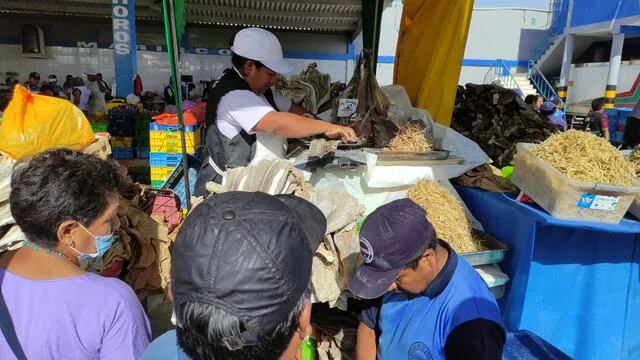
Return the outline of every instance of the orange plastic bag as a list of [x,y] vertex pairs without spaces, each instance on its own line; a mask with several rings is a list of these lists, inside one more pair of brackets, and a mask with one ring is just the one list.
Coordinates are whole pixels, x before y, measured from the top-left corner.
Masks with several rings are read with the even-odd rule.
[[19,159],[26,156],[32,156],[47,149],[56,148],[68,148],[79,151],[94,141],[94,134],[88,121],[80,109],[67,100],[41,95],[32,94],[25,88],[21,86],[15,86],[13,98],[3,113],[3,124],[0,128],[0,152],[13,159]]

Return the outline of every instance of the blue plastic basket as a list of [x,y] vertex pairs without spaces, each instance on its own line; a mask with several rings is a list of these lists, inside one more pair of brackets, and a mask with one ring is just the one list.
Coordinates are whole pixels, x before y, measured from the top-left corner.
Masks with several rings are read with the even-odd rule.
[[142,159],[149,158],[150,154],[149,149],[147,148],[136,147],[135,149],[136,155],[136,157]]
[[182,154],[175,154],[161,153],[153,152],[149,154],[149,158],[150,166],[161,167],[159,166],[166,167],[173,167],[177,166],[179,162],[181,162],[182,158]]
[[[172,189],[176,195],[177,194],[180,199],[182,208],[185,209],[187,208],[186,192],[185,187],[183,162],[180,161],[169,177],[165,181],[162,187],[164,189]],[[201,166],[201,162],[195,157],[191,155],[187,155],[189,180],[191,195],[195,189],[195,185],[197,178],[198,171]]]
[[[182,153],[173,154],[167,153],[151,152],[149,155],[150,162],[150,166],[154,166],[161,167],[159,166],[170,167],[174,167],[178,165],[182,160]],[[196,151],[192,156],[199,161],[201,161],[201,159],[204,147],[199,147]]]
[[134,148],[112,148],[112,157],[115,159],[133,159],[134,152]]

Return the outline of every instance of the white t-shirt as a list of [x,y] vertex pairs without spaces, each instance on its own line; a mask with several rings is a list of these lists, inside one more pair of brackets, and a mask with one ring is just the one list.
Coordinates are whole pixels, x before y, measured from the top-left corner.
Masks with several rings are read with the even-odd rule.
[[[242,129],[249,134],[254,134],[253,127],[267,114],[275,110],[268,102],[263,95],[258,95],[251,91],[247,90],[235,90],[228,93],[222,97],[218,105],[217,112],[217,125],[220,133],[229,139],[233,139]],[[280,111],[285,112],[289,110],[292,102],[273,91],[274,101]]]

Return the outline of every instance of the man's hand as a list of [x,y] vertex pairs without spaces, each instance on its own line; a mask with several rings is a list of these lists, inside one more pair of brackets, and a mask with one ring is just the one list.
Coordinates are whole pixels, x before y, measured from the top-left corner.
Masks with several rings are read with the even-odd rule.
[[357,139],[355,132],[352,128],[337,125],[333,124],[329,124],[329,128],[323,134],[332,139],[339,138],[347,142],[355,142]]

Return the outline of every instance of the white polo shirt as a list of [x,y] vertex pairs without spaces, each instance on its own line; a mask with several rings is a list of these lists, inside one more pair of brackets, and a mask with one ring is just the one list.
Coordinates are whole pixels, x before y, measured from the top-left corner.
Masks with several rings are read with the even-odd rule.
[[[229,139],[233,139],[242,129],[249,134],[254,134],[253,127],[267,114],[275,110],[263,95],[258,95],[249,90],[234,90],[223,96],[218,104],[216,121],[220,133]],[[273,91],[274,101],[280,111],[285,112],[289,111],[291,105],[291,101]]]

